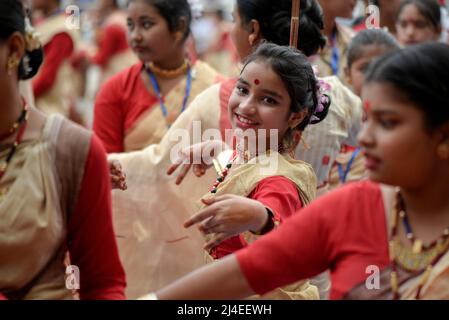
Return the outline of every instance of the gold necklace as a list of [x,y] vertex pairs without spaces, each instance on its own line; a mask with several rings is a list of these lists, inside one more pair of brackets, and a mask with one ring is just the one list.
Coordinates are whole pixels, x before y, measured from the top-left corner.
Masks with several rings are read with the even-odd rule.
[[[427,246],[423,246],[422,241],[415,237],[408,222],[405,204],[399,190],[397,190],[392,220],[392,228],[389,252],[392,269],[390,276],[390,282],[393,294],[393,299],[398,300],[400,297],[398,279],[398,264],[409,272],[423,272],[419,284],[415,299],[420,299],[421,290],[427,281],[434,267],[446,253],[449,249],[449,228],[446,228],[440,237]],[[398,227],[400,219],[402,219],[408,238],[413,243],[413,249],[407,248],[400,242],[398,235]]]
[[157,67],[153,62],[149,62],[145,65],[149,70],[157,76],[165,78],[173,78],[177,77],[186,73],[188,68],[190,67],[190,63],[189,60],[185,59],[182,65],[179,67],[175,69],[170,70],[164,69]]

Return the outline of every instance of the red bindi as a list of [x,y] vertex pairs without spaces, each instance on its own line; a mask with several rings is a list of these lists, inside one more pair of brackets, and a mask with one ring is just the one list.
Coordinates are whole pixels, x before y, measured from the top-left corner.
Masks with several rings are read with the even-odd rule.
[[368,100],[364,102],[364,109],[366,113],[369,113],[371,108],[371,102]]
[[260,84],[260,80],[259,79],[255,79],[254,82],[255,85],[259,85]]

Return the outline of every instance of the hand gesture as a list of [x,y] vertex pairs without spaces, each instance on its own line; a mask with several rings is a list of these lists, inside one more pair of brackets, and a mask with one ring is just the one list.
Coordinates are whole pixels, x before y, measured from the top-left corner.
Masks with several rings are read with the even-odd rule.
[[201,199],[207,206],[185,222],[184,226],[187,228],[193,225],[197,224],[200,231],[204,234],[212,234],[212,238],[205,244],[204,249],[208,251],[219,244],[224,240],[249,230],[256,232],[262,229],[266,225],[267,220],[271,218],[263,204],[255,200],[244,197],[229,194],[208,199]]
[[[196,144],[195,144],[181,150],[177,160],[168,168],[167,173],[169,175],[173,174],[179,166],[181,168],[176,180],[176,184],[179,185],[183,180],[187,174],[191,167],[194,173],[198,178],[204,175],[207,169],[211,167],[213,158],[217,155],[217,150],[222,151],[225,145],[221,140],[210,140]],[[193,162],[200,159],[199,163],[195,163]]]
[[127,189],[126,179],[126,175],[122,170],[122,168],[120,162],[116,160],[111,160],[110,162],[109,160],[110,171],[111,185],[112,189],[116,189],[125,190]]

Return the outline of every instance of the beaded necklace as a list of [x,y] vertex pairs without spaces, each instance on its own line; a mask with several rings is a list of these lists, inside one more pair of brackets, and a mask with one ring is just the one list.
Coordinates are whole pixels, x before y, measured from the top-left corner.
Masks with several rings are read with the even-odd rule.
[[217,193],[218,187],[225,179],[234,162],[237,157],[237,153],[235,150],[231,158],[224,168],[225,169],[221,169],[220,164],[214,158],[213,163],[215,168],[217,172],[218,176],[210,191],[213,194]]
[[24,107],[19,117],[13,124],[8,131],[3,134],[0,135],[0,141],[5,139],[13,135],[17,130],[24,119],[26,115],[27,111],[27,106],[25,102],[24,103]]
[[175,69],[171,70],[162,69],[158,67],[152,62],[147,63],[146,65],[149,70],[156,75],[159,76],[166,78],[174,78],[186,73],[186,72],[190,67],[190,62],[186,59],[181,66]]
[[[7,155],[6,160],[0,161],[0,179],[3,177],[11,160],[15,153],[22,140],[26,128],[28,117],[28,106],[24,100],[24,104],[22,112],[17,121],[13,124],[12,129],[13,127],[12,133],[18,130],[15,140],[10,149]],[[7,136],[11,136],[10,132]]]
[[[389,245],[390,247],[390,259],[392,267],[390,278],[390,282],[394,300],[400,300],[400,295],[398,285],[398,263],[405,269],[410,272],[423,272],[415,297],[416,300],[420,299],[421,290],[427,281],[434,267],[446,253],[449,249],[449,228],[446,228],[440,237],[428,245],[423,245],[423,242],[415,237],[411,228],[405,208],[405,204],[399,190],[396,193],[396,201],[394,207],[391,238]],[[413,249],[411,254],[407,254],[398,237],[398,227],[400,218],[402,220],[407,237],[411,241]]]
[[[213,164],[218,176],[210,191],[214,195],[217,191],[219,185],[223,182],[237,157],[241,157],[245,163],[252,157],[249,150],[243,150],[242,146],[237,145],[236,149],[233,153],[231,158],[224,168],[222,169],[218,161],[214,159],[212,160]],[[281,144],[278,148],[277,152],[282,153],[284,152],[284,148]],[[257,153],[252,156],[258,156]]]

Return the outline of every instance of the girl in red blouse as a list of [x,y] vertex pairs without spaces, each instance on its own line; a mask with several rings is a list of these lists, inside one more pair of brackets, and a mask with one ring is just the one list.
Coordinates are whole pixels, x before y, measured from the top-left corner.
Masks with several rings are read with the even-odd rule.
[[[309,123],[318,123],[326,116],[329,100],[323,104],[324,95],[318,90],[319,86],[311,66],[304,55],[295,50],[273,44],[263,44],[248,59],[242,71],[229,101],[228,114],[237,138],[237,147],[223,171],[219,175],[209,194],[203,197],[203,209],[186,222],[186,226],[201,222],[199,228],[204,234],[209,235],[205,248],[215,260],[221,258],[245,247],[254,240],[254,235],[263,235],[315,198],[316,177],[310,165],[289,156],[295,146],[293,135],[297,132],[302,132]],[[203,150],[211,144],[225,144],[215,141],[202,143],[188,148],[183,153],[180,160],[169,168],[169,174],[182,164],[182,170],[178,178],[178,184],[192,165],[190,161],[198,150]],[[232,195],[244,196],[258,201],[251,202],[258,205],[246,210],[240,210],[239,200]],[[193,169],[200,177],[205,170],[209,159],[203,158],[203,164],[194,164]],[[250,137],[253,132],[256,139],[239,138],[239,130],[246,137]],[[273,129],[278,136],[273,150]],[[273,167],[270,171],[264,161],[272,162]]]
[[100,138],[108,153],[119,153],[140,150],[151,144],[158,143],[171,125],[199,93],[220,79],[216,71],[201,61],[191,62],[186,58],[186,42],[190,33],[190,25],[192,18],[190,6],[187,0],[168,0],[164,1],[148,0],[133,0],[128,2],[127,13],[127,23],[129,34],[130,46],[140,61],[129,68],[123,70],[106,81],[96,97],[94,115],[93,130]]
[[[329,268],[332,282],[331,298],[430,299],[449,299],[449,291],[449,201],[447,195],[449,188],[449,110],[447,103],[449,96],[449,46],[442,44],[425,44],[389,54],[378,60],[369,68],[362,93],[367,117],[359,139],[366,157],[365,165],[369,172],[370,181],[352,183],[322,197],[287,220],[280,228],[239,252],[189,275],[158,292],[157,297],[164,299],[209,299],[242,298],[255,293],[262,294],[282,285],[313,276]],[[238,199],[239,210],[243,211],[256,205],[252,199]]]

